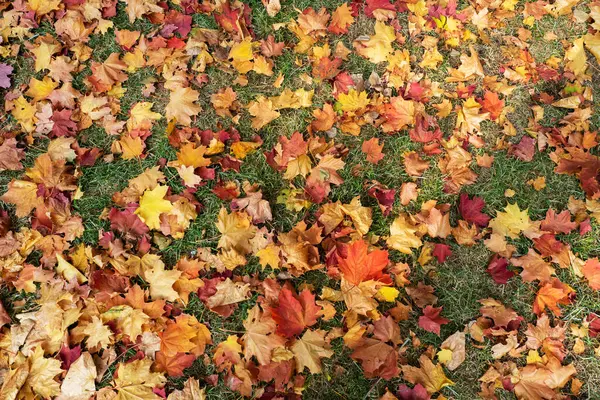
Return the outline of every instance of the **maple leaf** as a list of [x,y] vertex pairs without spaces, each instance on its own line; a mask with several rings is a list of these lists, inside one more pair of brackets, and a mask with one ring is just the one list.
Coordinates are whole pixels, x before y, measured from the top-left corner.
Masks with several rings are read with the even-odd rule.
[[521,211],[517,203],[507,205],[504,212],[497,212],[497,216],[490,221],[489,225],[495,233],[512,238],[517,238],[521,232],[530,228],[532,224],[528,214],[528,209]]
[[390,103],[385,105],[383,114],[384,120],[382,127],[384,132],[395,132],[415,123],[415,103],[411,100],[406,100],[400,96],[390,98]]
[[226,250],[232,249],[244,254],[249,253],[251,250],[250,240],[256,235],[256,227],[251,222],[251,217],[247,214],[243,212],[236,212],[228,213],[225,208],[221,208],[216,225],[221,235],[217,246]]
[[398,355],[393,347],[379,340],[368,338],[363,341],[354,351],[350,356],[354,359],[360,361],[366,377],[369,378],[379,377],[388,380],[398,376],[400,372],[398,365]]
[[595,290],[600,290],[600,263],[598,258],[593,258],[587,260],[583,266],[582,272],[584,276],[588,281],[590,287]]
[[18,217],[24,217],[26,216],[41,203],[40,199],[37,194],[38,186],[32,182],[20,180],[12,180],[8,185],[8,190],[0,198],[2,201],[16,205],[16,210],[15,212]]
[[61,362],[55,359],[44,357],[44,352],[40,347],[36,347],[31,356],[30,362],[29,375],[28,375],[24,385],[31,388],[34,393],[44,398],[48,398],[56,396],[60,393],[60,386],[58,382],[53,379],[64,370],[61,369]]
[[412,254],[411,248],[419,248],[422,244],[422,242],[416,234],[417,230],[415,226],[412,225],[407,216],[400,214],[393,222],[390,228],[390,237],[386,240],[387,245],[394,249],[406,254]]
[[10,88],[11,84],[10,77],[9,77],[13,72],[14,70],[12,66],[5,63],[0,63],[0,88]]
[[281,55],[285,46],[285,42],[276,42],[273,35],[269,35],[266,40],[261,40],[261,53],[266,57],[276,57]]
[[521,276],[524,281],[530,282],[536,280],[543,282],[547,282],[555,272],[555,269],[549,264],[533,249],[529,249],[527,255],[517,258],[513,258],[510,260],[513,265],[522,267],[523,269]]
[[280,116],[280,113],[274,109],[274,105],[271,100],[263,96],[259,96],[256,100],[251,102],[248,106],[248,112],[254,117],[252,120],[252,129],[258,130],[262,128],[269,123]]
[[354,18],[352,14],[352,11],[348,5],[345,3],[340,6],[333,12],[330,24],[328,28],[328,31],[335,34],[343,34],[348,32],[348,27],[354,23]]
[[481,103],[483,111],[489,113],[491,118],[495,120],[500,116],[504,108],[504,100],[500,100],[497,93],[486,91],[484,95],[483,101]]
[[281,290],[278,299],[278,306],[271,309],[273,318],[277,324],[277,333],[281,334],[289,338],[301,333],[307,327],[314,325],[322,308],[315,304],[315,296],[308,290],[303,290],[299,296],[295,296],[291,290],[285,288]]
[[421,355],[419,359],[420,368],[418,368],[407,365],[402,365],[403,378],[413,384],[421,384],[427,391],[430,394],[438,392],[445,387],[448,386],[454,385],[454,382],[447,378],[441,366],[439,365],[434,365],[430,359],[426,355]]
[[156,387],[164,385],[166,379],[163,374],[159,373],[151,372],[152,360],[146,359],[132,361],[129,363],[120,363],[117,369],[117,376],[114,381],[117,392],[116,399],[120,400],[143,399],[161,399],[152,391]]
[[368,252],[368,244],[362,240],[358,240],[348,246],[346,255],[339,259],[339,267],[346,280],[350,283],[357,285],[364,281],[371,280],[386,282],[390,282],[390,276],[381,272],[389,263],[388,255],[387,251],[379,250]]
[[177,280],[181,276],[182,272],[177,270],[165,270],[162,261],[154,265],[152,269],[144,270],[144,276],[150,287],[150,295],[155,299],[164,299],[170,301],[175,301],[179,299],[179,294],[173,289],[173,285]]
[[367,155],[367,161],[373,164],[376,164],[383,159],[384,155],[382,152],[383,144],[379,145],[379,140],[376,138],[372,138],[363,142],[361,146],[361,151]]
[[257,304],[248,312],[248,316],[243,324],[246,330],[242,338],[244,346],[244,357],[248,360],[255,356],[260,365],[266,365],[270,363],[271,359],[271,354],[274,349],[278,347],[285,347],[286,339],[275,334],[276,328],[276,322],[269,316],[265,316]]
[[216,285],[216,293],[207,299],[206,303],[209,308],[213,309],[217,307],[225,306],[237,303],[248,299],[249,295],[249,284],[235,283],[230,279],[228,278]]
[[535,149],[536,143],[535,139],[528,136],[523,136],[520,141],[509,149],[509,153],[515,156],[521,160],[528,162],[532,161],[535,154]]
[[487,271],[491,276],[497,284],[506,284],[510,278],[514,276],[514,272],[507,269],[508,263],[507,259],[496,254],[490,259],[488,264]]
[[191,377],[184,383],[182,390],[175,390],[168,395],[167,400],[191,400],[189,399],[198,400],[206,400],[206,395],[204,389],[200,388],[198,380]]
[[313,110],[313,115],[315,119],[311,124],[312,128],[319,131],[326,131],[330,130],[333,126],[335,122],[337,117],[333,108],[330,103],[325,103],[322,109],[317,109]]
[[23,166],[20,161],[24,158],[24,150],[20,149],[16,147],[17,143],[16,138],[6,138],[0,146],[0,171],[9,170],[19,170],[23,168]]
[[114,337],[113,333],[108,326],[103,324],[102,320],[96,316],[93,316],[91,321],[87,324],[85,326],[81,333],[87,336],[87,342],[86,342],[88,349],[97,347],[106,348],[113,342]]
[[442,307],[437,308],[427,305],[423,310],[423,316],[420,316],[418,322],[419,327],[427,331],[435,333],[439,336],[440,332],[441,326],[450,322],[448,319],[441,317]]
[[179,377],[184,375],[184,369],[190,367],[194,362],[196,358],[194,355],[190,354],[177,353],[171,357],[167,355],[161,351],[156,353],[156,367],[158,371],[165,372],[172,377]]
[[565,58],[568,62],[566,64],[566,68],[568,69],[576,75],[580,75],[584,74],[587,68],[587,59],[584,48],[584,38],[582,37],[573,41],[572,45],[565,53]]
[[561,316],[562,314],[561,310],[558,306],[559,304],[564,305],[570,304],[575,292],[570,286],[563,283],[555,278],[543,285],[539,290],[536,296],[533,307],[534,312],[538,315],[544,312],[546,307],[550,310],[557,316]]
[[562,233],[566,234],[571,232],[572,230],[576,228],[577,224],[576,222],[571,221],[571,215],[569,211],[565,210],[558,214],[552,209],[548,209],[546,214],[546,218],[541,222],[541,229],[555,234]]
[[321,358],[329,358],[334,354],[325,338],[326,331],[321,330],[307,330],[301,338],[296,340],[291,346],[291,350],[294,354],[298,371],[301,372],[307,367],[312,374],[320,373],[322,369],[321,362]]
[[373,336],[377,339],[383,342],[392,342],[395,346],[402,342],[400,335],[400,329],[398,325],[395,321],[391,316],[386,316],[388,317],[383,317],[378,320],[374,322]]
[[353,44],[358,54],[366,58],[371,62],[377,64],[386,60],[389,54],[393,52],[392,44],[396,39],[394,30],[392,26],[386,26],[386,24],[381,21],[376,21],[375,26],[375,34],[366,40],[356,40]]
[[160,229],[160,222],[159,218],[162,213],[168,212],[173,209],[173,204],[169,201],[164,199],[165,194],[166,195],[169,188],[168,186],[162,186],[158,185],[152,189],[146,189],[140,199],[139,206],[135,211],[135,212],[150,229]]
[[368,94],[364,91],[359,92],[354,89],[350,89],[347,94],[342,92],[338,97],[336,105],[336,109],[347,112],[354,112],[365,109],[369,105],[370,101],[368,97]]
[[95,382],[97,375],[97,370],[90,352],[83,352],[75,362],[71,364],[61,386],[61,395],[66,396],[80,397],[91,396],[96,391]]
[[488,225],[490,218],[489,216],[481,212],[485,206],[483,198],[475,196],[470,200],[468,194],[464,193],[460,195],[459,210],[461,215],[467,222],[476,224],[481,227],[484,227]]
[[179,123],[188,126],[191,124],[191,117],[198,115],[202,109],[199,105],[195,104],[199,97],[199,92],[188,87],[177,87],[170,94],[169,102],[165,108],[166,116],[169,121],[174,119]]
[[434,245],[434,249],[432,253],[433,256],[435,256],[440,264],[445,262],[446,259],[452,255],[452,252],[449,245],[438,243]]

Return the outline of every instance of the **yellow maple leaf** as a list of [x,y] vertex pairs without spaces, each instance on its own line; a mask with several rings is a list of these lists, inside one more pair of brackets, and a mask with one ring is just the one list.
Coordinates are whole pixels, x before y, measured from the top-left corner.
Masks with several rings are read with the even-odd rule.
[[54,81],[49,77],[45,76],[41,81],[35,78],[31,78],[29,84],[29,88],[25,94],[33,98],[34,103],[41,100],[46,99],[58,85],[58,83]]
[[151,125],[151,121],[160,120],[163,116],[159,113],[151,111],[152,106],[153,108],[153,103],[149,102],[139,102],[132,107],[130,111],[130,117],[127,123],[127,129],[130,131],[134,129],[142,127],[148,129]]
[[378,20],[375,25],[375,35],[364,41],[356,41],[355,46],[358,53],[362,56],[369,59],[373,63],[385,62],[389,54],[393,52],[392,44],[396,38],[395,32],[393,27],[388,25]]
[[145,148],[144,143],[139,136],[133,137],[128,134],[124,134],[119,141],[114,143],[117,147],[113,147],[113,152],[117,153],[121,153],[124,160],[134,159],[142,155],[144,148]]
[[259,96],[255,101],[253,101],[249,104],[248,111],[254,118],[252,120],[252,129],[259,130],[267,124],[280,116],[280,113],[274,109],[274,105],[271,100],[263,96]]
[[152,269],[144,271],[144,276],[150,287],[150,294],[153,299],[164,299],[173,302],[180,298],[178,294],[173,288],[173,284],[178,280],[182,273],[180,270],[165,270],[164,264],[161,262],[156,263]]
[[256,235],[256,227],[251,223],[252,219],[246,212],[236,212],[228,213],[225,208],[221,208],[216,224],[217,228],[222,235],[218,243],[218,247],[227,250],[233,249],[243,254],[248,254],[251,250],[251,245],[249,241]]
[[85,352],[73,363],[72,363],[61,385],[61,395],[69,397],[83,398],[92,397],[96,389],[95,384],[95,380],[97,376],[97,370],[92,357],[89,352]]
[[52,358],[44,358],[44,352],[41,347],[37,347],[31,356],[31,361],[29,375],[25,384],[27,386],[31,387],[32,391],[43,398],[50,398],[56,396],[60,393],[60,387],[58,382],[53,378],[64,371],[60,368],[61,362]]
[[532,224],[528,214],[528,209],[521,211],[517,203],[507,205],[504,212],[498,212],[496,218],[492,219],[489,224],[493,231],[495,233],[512,238],[517,238],[521,232],[530,228]]
[[169,121],[174,119],[179,123],[186,126],[191,126],[191,117],[197,115],[203,109],[199,105],[194,103],[199,99],[199,92],[188,87],[185,88],[181,87],[177,87],[171,93],[169,102],[165,108],[166,116]]
[[36,108],[32,105],[21,95],[20,97],[16,99],[13,103],[12,115],[19,123],[23,129],[27,132],[32,132],[35,128],[35,122],[38,120],[35,118]]
[[403,253],[408,254],[412,254],[411,248],[418,248],[422,245],[422,241],[416,234],[417,229],[411,224],[406,216],[401,213],[393,222],[390,228],[390,235],[386,242],[390,247]]
[[132,362],[119,364],[115,381],[115,388],[119,391],[115,400],[152,399],[160,399],[162,398],[153,393],[153,388],[164,385],[166,379],[162,373],[157,373],[151,372],[152,360],[147,358],[140,360],[136,360]]
[[86,344],[88,349],[98,346],[105,349],[113,342],[114,336],[111,330],[108,326],[103,324],[102,320],[98,316],[93,316],[91,321],[83,328],[82,333],[87,336],[87,340]]
[[16,215],[21,218],[26,216],[42,201],[37,195],[38,186],[33,182],[18,180],[13,180],[8,185],[8,191],[0,197],[2,201],[16,205]]
[[291,347],[293,353],[296,360],[297,370],[303,372],[306,366],[312,374],[319,373],[322,371],[321,358],[329,358],[334,354],[325,338],[325,331],[321,330],[311,331],[313,330],[307,330],[301,338],[296,340]]
[[246,38],[244,41],[237,43],[233,45],[229,53],[229,58],[230,58],[237,62],[250,61],[253,59],[252,47],[252,43],[250,38]]
[[338,98],[336,106],[338,106],[340,110],[348,112],[354,112],[363,109],[369,105],[370,101],[366,92],[366,91],[357,92],[355,89],[350,89],[347,94],[341,93]]
[[135,341],[137,337],[143,333],[142,326],[150,320],[149,316],[139,309],[135,309],[127,305],[122,305],[113,307],[101,315],[101,317],[103,322],[116,321],[118,327],[122,333],[120,334],[118,338],[124,335],[129,336],[130,340]]
[[172,203],[164,199],[169,187],[160,185],[151,190],[146,190],[140,199],[139,206],[135,212],[150,229],[160,229],[160,221],[159,217],[161,213],[170,211],[173,207]]
[[573,72],[577,76],[584,74],[587,68],[587,59],[584,48],[584,38],[582,37],[573,41],[572,47],[565,52],[566,68]]
[[436,393],[446,386],[454,385],[454,382],[447,378],[442,368],[439,364],[435,366],[432,362],[426,355],[421,355],[419,362],[421,367],[419,368],[407,365],[402,365],[402,370],[404,375],[404,379],[414,384],[421,384],[427,391],[430,394]]
[[60,5],[62,1],[60,0],[28,0],[27,4],[29,5],[30,9],[34,11],[37,16],[42,16],[54,10],[58,10]]
[[274,244],[270,244],[257,252],[255,256],[259,257],[259,262],[264,269],[267,265],[274,269],[278,268],[279,264],[279,254],[280,252],[278,247]]
[[595,36],[589,33],[584,36],[584,39],[585,47],[594,55],[598,62],[600,62],[600,33],[596,32]]
[[87,282],[87,278],[76,268],[62,257],[62,255],[58,254],[56,256],[58,262],[56,267],[56,271],[64,277],[68,282],[72,281],[76,279],[78,283],[83,284],[81,283]]

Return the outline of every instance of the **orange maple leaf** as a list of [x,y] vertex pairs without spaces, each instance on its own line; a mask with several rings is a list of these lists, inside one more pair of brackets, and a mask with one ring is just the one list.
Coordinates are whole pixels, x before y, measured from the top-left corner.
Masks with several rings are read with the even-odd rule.
[[382,271],[389,264],[388,252],[384,250],[375,250],[368,253],[368,244],[361,239],[347,246],[347,256],[339,258],[339,267],[346,280],[350,283],[357,285],[363,281],[372,280],[377,280],[386,283],[391,283],[391,277],[387,274],[383,274]]

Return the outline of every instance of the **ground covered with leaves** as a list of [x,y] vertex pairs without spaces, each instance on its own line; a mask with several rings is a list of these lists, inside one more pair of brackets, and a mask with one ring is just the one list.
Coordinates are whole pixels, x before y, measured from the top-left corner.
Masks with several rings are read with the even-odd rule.
[[224,0],[17,0],[0,2],[0,88],[4,105],[0,126],[0,399],[126,400],[239,399],[536,399],[600,398],[600,164],[597,129],[600,125],[600,3],[574,0],[475,0],[238,1]]

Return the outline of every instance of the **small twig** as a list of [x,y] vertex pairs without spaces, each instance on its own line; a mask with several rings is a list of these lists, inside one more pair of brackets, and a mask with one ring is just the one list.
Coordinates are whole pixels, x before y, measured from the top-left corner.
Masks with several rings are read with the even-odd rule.
[[379,383],[382,379],[381,376],[371,387],[369,391],[366,394],[363,399],[364,400],[366,400],[369,396],[370,394],[373,390]]

